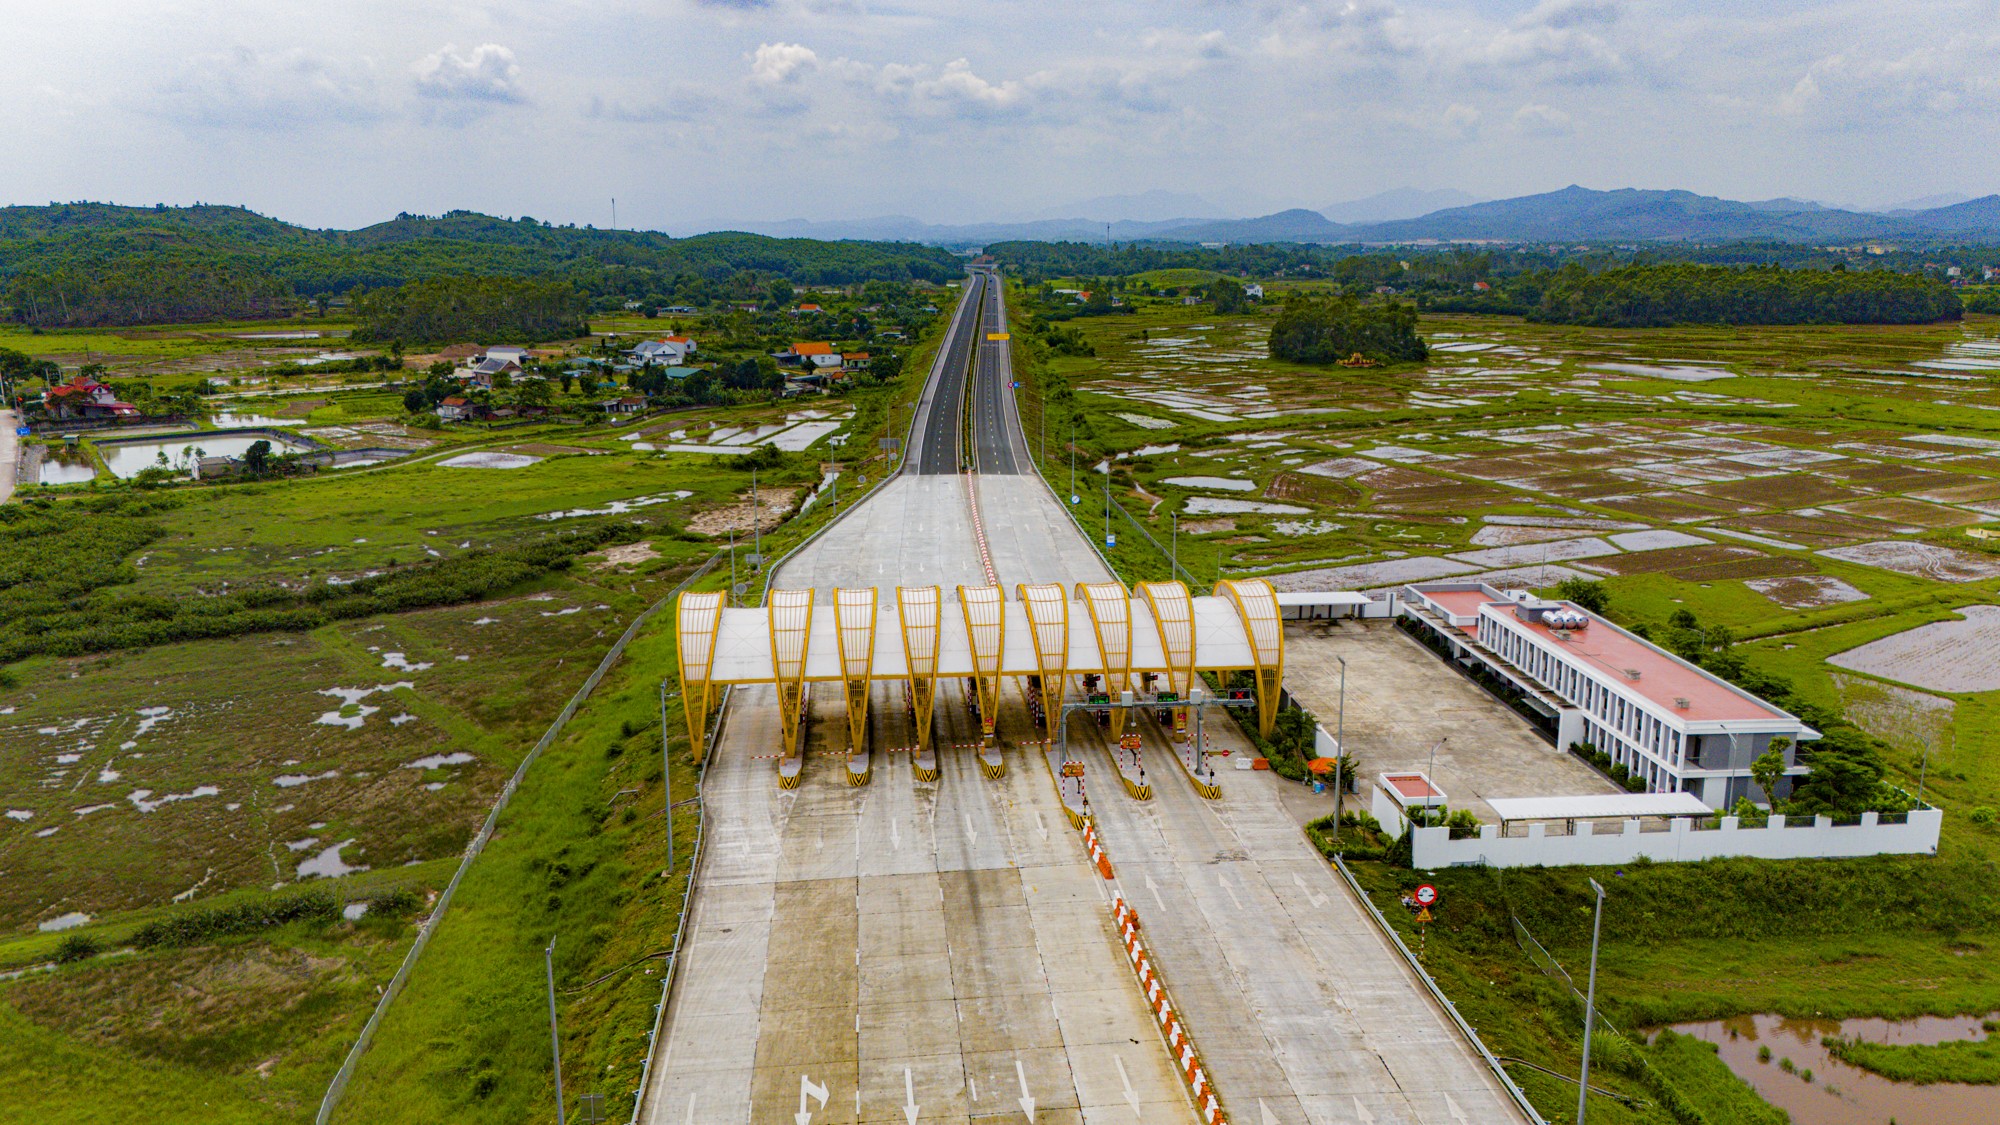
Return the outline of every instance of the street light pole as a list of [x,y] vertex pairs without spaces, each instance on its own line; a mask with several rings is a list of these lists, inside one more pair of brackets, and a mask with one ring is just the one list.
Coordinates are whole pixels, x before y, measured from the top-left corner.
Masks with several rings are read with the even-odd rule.
[[1335,655],[1340,667],[1339,703],[1337,720],[1335,785],[1336,793],[1334,821],[1334,835],[1337,854],[1340,850],[1339,841],[1344,789],[1343,767],[1345,754],[1344,739],[1344,700],[1347,663],[1343,656]]
[[1111,546],[1111,512],[1110,465],[1108,457],[1105,464],[1104,494],[1105,542],[1107,549]]
[[671,770],[666,709],[667,701],[666,681],[662,680],[660,686],[660,713],[665,825],[667,845],[667,876],[670,877],[675,864],[675,843],[673,817],[673,802],[671,794]]
[[1171,512],[1170,517],[1172,524],[1172,534],[1170,540],[1170,581],[1176,578],[1179,571],[1177,560],[1178,512]]
[[562,1087],[560,1044],[557,1026],[555,992],[553,982],[552,958],[555,940],[553,936],[545,951],[545,965],[548,993],[550,1026],[555,1082],[555,1089],[558,1113],[558,1125],[566,1125],[566,1112]]
[[1432,802],[1438,791],[1435,786],[1434,775],[1435,754],[1438,747],[1448,740],[1448,736],[1442,736],[1431,748],[1425,774],[1427,786],[1430,791],[1426,796],[1427,826],[1435,826],[1438,819],[1434,811],[1437,806]]
[[1576,1119],[1577,1125],[1584,1125],[1590,1065],[1590,1049],[1594,1018],[1594,998],[1601,924],[1601,915],[1605,892],[1601,885],[1593,877],[1589,882],[1596,895],[1591,958],[1586,999],[1582,1065],[1579,1087],[1579,1099]]
[[752,469],[752,476],[753,563],[761,569],[762,562],[761,553],[761,507],[758,497],[758,491],[756,470]]

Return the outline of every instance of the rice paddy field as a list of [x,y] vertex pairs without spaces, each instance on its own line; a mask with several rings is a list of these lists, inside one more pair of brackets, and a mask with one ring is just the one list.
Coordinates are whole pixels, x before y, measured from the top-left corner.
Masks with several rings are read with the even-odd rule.
[[[1814,327],[1605,330],[1531,324],[1508,317],[1426,316],[1419,329],[1433,348],[1428,364],[1366,369],[1316,369],[1270,359],[1264,346],[1273,309],[1222,318],[1202,306],[1142,302],[1134,315],[1071,319],[1096,356],[1048,358],[1047,369],[1075,391],[1077,511],[1088,527],[1103,519],[1105,472],[1128,540],[1136,523],[1195,577],[1262,575],[1282,589],[1371,589],[1446,576],[1541,588],[1570,577],[1603,580],[1621,621],[1661,623],[1679,607],[1726,628],[1827,702],[1838,702],[1835,674],[1990,706],[1994,693],[1983,672],[1963,668],[1969,652],[1992,644],[1990,608],[2000,593],[2000,540],[1967,533],[2000,527],[2000,318],[1912,328]],[[1059,492],[1070,481],[1069,416],[1038,418],[1038,401],[1026,391],[1026,423]],[[1994,733],[1960,724],[1955,752],[1970,760],[2000,752]],[[1912,786],[1924,749],[1900,730]],[[2000,804],[2000,776],[1971,799]]]

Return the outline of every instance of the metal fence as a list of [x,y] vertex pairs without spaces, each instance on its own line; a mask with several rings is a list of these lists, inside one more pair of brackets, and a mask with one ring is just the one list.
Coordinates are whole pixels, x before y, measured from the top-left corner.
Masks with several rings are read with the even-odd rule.
[[1452,1022],[1480,1056],[1506,1091],[1508,1098],[1535,1125],[1548,1125],[1548,1121],[1534,1109],[1534,1105],[1514,1082],[1514,1075],[1510,1075],[1482,1040],[1479,1033],[1458,1012],[1458,1008],[1431,977],[1430,973],[1403,942],[1401,936],[1376,907],[1358,880],[1337,854],[1332,860],[1335,869],[1348,884],[1348,888],[1366,909],[1372,918],[1408,964],[1411,970],[1424,984],[1424,988],[1448,1017],[1452,1017]]
[[[693,851],[685,884],[681,907],[662,985],[661,998],[656,1007],[653,1025],[648,1034],[648,1048],[634,1093],[634,1100],[630,1124],[636,1125],[644,1105],[651,1064],[656,1052],[672,998],[687,924],[693,908],[693,899],[705,849],[707,807],[701,784],[721,733],[733,684],[724,687],[716,710],[717,720],[710,732],[697,776],[698,819]],[[667,832],[673,831],[669,822]]]
[[354,1071],[390,1005],[404,988],[426,946],[436,931],[465,875],[491,838],[499,818],[531,768],[601,681],[645,622],[682,592],[717,566],[724,556],[720,553],[712,557],[673,590],[635,617],[510,777],[476,835],[464,851],[461,862],[431,912],[327,1089],[315,1118],[315,1125],[326,1125],[347,1088]]

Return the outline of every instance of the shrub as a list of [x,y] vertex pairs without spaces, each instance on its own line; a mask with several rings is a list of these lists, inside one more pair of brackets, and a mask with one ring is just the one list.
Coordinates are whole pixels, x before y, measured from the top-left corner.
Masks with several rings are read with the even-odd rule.
[[213,908],[185,912],[144,926],[133,935],[133,944],[141,949],[182,947],[297,922],[332,923],[341,917],[342,903],[326,890],[314,890],[290,896],[266,898]]
[[1993,824],[1996,818],[1995,809],[1989,806],[1979,806],[1969,810],[1968,818],[1974,825],[1987,826]]
[[58,945],[54,954],[54,960],[59,964],[69,964],[87,960],[96,956],[102,950],[99,944],[93,937],[83,934],[74,934],[64,937]]

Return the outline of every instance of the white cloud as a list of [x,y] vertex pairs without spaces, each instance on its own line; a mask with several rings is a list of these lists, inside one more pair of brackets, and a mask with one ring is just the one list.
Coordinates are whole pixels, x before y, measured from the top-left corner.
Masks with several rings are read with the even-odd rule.
[[1554,136],[1565,135],[1573,131],[1573,120],[1570,114],[1560,109],[1544,104],[1530,104],[1519,107],[1512,116],[1511,123],[1516,132],[1533,136]]
[[376,94],[373,65],[364,60],[343,60],[301,49],[262,52],[241,47],[231,52],[193,57],[159,86],[146,103],[149,110],[185,125],[217,129],[276,130],[319,124],[366,124],[383,118],[387,111]]
[[422,96],[438,100],[474,103],[519,104],[527,101],[519,82],[520,70],[514,51],[499,44],[485,43],[462,55],[454,45],[448,44],[420,60],[415,67],[416,88]]
[[819,67],[819,60],[815,51],[800,44],[778,42],[759,45],[751,57],[751,78],[758,83],[772,86],[795,82]]

